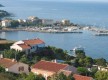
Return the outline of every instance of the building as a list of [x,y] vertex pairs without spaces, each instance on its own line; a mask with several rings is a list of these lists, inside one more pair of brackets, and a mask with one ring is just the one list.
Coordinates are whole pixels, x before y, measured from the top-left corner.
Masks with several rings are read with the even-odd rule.
[[62,24],[65,25],[70,25],[70,20],[68,20],[64,19],[63,21],[62,19]]
[[42,40],[38,38],[37,39],[23,40],[15,42],[11,47],[10,45],[10,49],[15,49],[17,51],[23,51],[27,53],[25,54],[28,54],[32,52],[34,52],[44,47],[45,47],[45,42]]
[[107,67],[102,66],[95,65],[91,66],[99,70],[100,71],[106,71],[107,73],[108,69],[108,65]]
[[53,25],[54,23],[55,22],[51,19],[42,19],[42,24],[45,25]]
[[94,80],[92,77],[84,76],[76,74],[75,74],[72,76],[76,79],[74,80]]
[[2,54],[1,56],[0,54],[0,66],[3,66],[1,67],[6,68],[4,69],[8,72],[17,73],[15,74],[24,73],[28,74],[29,72],[29,66],[28,65],[24,63],[18,62],[14,59],[3,58]]
[[28,21],[29,19],[32,23],[33,22],[39,19],[39,18],[34,16],[30,16],[29,18],[28,16]]
[[2,27],[7,27],[11,26],[11,21],[9,20],[4,20],[0,23],[2,23]]
[[101,71],[108,71],[108,67],[98,66],[98,70]]
[[34,74],[40,74],[44,76],[46,80],[47,80],[47,78],[53,75],[53,74],[63,72],[64,73],[68,73],[68,75],[72,73],[77,73],[77,69],[75,67],[71,66],[70,66],[67,64],[62,64],[48,61],[40,60],[42,61],[40,61],[33,66],[31,70]]

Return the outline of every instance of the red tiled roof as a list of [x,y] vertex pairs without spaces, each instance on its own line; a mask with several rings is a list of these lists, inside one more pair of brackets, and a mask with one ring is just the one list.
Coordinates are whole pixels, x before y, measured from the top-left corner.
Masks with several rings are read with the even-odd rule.
[[37,44],[41,44],[45,42],[39,39],[31,39],[29,40],[23,40],[25,44],[32,45]]
[[61,64],[47,61],[42,61],[44,60],[40,61],[33,66],[33,68],[45,70],[54,72],[58,72],[59,70],[63,69],[69,65],[65,64]]
[[29,49],[31,47],[25,44],[19,44],[17,45],[24,49]]
[[76,79],[74,80],[93,80],[93,78],[92,77],[84,76],[76,74],[75,74],[72,76]]
[[18,62],[11,60],[13,59],[3,58],[1,59],[0,60],[0,66],[3,66],[5,68],[11,67],[13,65],[17,63]]

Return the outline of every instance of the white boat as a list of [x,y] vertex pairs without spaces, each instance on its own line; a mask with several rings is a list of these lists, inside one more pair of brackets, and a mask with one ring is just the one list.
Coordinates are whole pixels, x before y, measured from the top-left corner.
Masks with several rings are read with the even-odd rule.
[[77,50],[81,51],[84,51],[84,48],[80,46],[78,47],[76,47],[71,50],[70,51],[70,55],[76,57],[75,51],[76,52]]

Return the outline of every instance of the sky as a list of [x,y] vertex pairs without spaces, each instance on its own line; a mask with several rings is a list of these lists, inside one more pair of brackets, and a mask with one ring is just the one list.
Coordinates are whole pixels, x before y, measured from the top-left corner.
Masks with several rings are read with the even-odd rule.
[[36,0],[39,1],[63,1],[67,2],[71,1],[69,2],[74,1],[84,1],[89,2],[87,1],[94,2],[108,2],[108,0]]

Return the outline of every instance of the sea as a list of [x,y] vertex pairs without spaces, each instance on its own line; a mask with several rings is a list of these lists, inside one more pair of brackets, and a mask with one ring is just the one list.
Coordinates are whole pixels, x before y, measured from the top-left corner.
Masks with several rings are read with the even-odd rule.
[[[5,10],[13,14],[14,16],[11,18],[16,19],[26,19],[30,16],[36,16],[40,18],[49,19],[59,20],[59,21],[63,19],[68,19],[72,22],[76,24],[85,25],[89,25],[108,29],[108,3],[100,2],[75,2],[77,1],[70,2],[50,1],[46,1],[28,0],[0,0],[0,4],[4,5],[6,7],[0,7],[0,9]],[[39,38],[45,41],[46,45],[49,45],[64,49],[65,50],[67,50],[70,54],[70,50],[71,50],[75,47],[82,46],[85,50],[87,56],[90,56],[94,58],[105,58],[108,62],[108,36],[95,36],[93,35],[94,33],[90,31],[83,31],[83,33],[81,34],[67,33],[69,34],[62,34],[44,33],[35,32],[19,31],[15,31],[11,32],[0,32],[0,36],[1,38],[5,38],[9,40],[21,40],[26,39]]]

